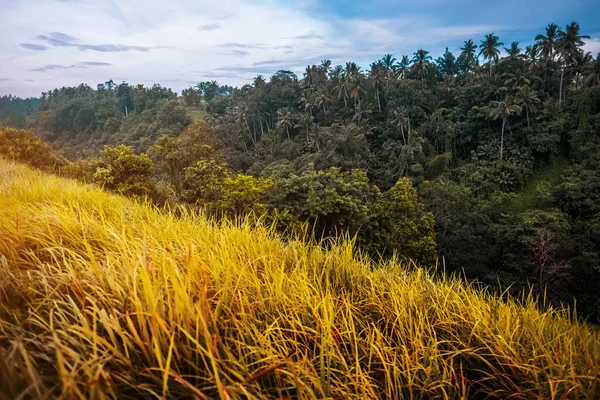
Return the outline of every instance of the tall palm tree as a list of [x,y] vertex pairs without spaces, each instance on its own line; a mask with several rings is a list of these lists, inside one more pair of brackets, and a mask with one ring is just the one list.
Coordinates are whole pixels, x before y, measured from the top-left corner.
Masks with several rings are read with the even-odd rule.
[[537,111],[537,107],[541,102],[536,92],[537,91],[532,90],[529,86],[525,85],[525,86],[520,87],[515,100],[519,104],[524,108],[526,112],[527,122],[527,126],[530,127],[529,113],[535,114]]
[[578,89],[579,87],[579,82],[584,70],[589,64],[593,62],[593,56],[591,52],[586,52],[580,51],[575,55],[574,60],[574,66],[576,73],[575,88]]
[[584,79],[583,81],[586,86],[600,86],[600,53],[598,53],[596,59],[594,60],[583,69]]
[[360,74],[360,69],[361,69],[356,63],[352,62],[347,62],[345,67],[346,75],[350,76],[348,77],[353,77],[359,74]]
[[386,68],[382,62],[378,62],[380,63],[375,63],[371,64],[371,69],[369,72],[369,76],[368,81],[371,87],[375,92],[378,106],[379,113],[381,110],[380,91],[383,85],[384,79],[384,73],[383,69]]
[[313,124],[314,119],[311,113],[307,112],[302,114],[301,115],[298,121],[294,126],[296,128],[305,128],[306,132],[306,139],[308,143],[310,140],[310,131]]
[[332,65],[332,61],[330,60],[322,60],[320,66],[321,70],[326,74],[331,70]]
[[330,101],[330,96],[328,91],[326,87],[320,87],[317,92],[316,91],[315,98],[316,106],[323,109],[325,115],[327,115],[327,107]]
[[333,69],[330,74],[332,80],[336,81],[340,79],[343,75],[344,71],[343,66],[339,65],[336,65]]
[[306,67],[304,74],[304,82],[305,86],[311,86],[312,83],[314,78],[314,66],[310,66],[310,65]]
[[461,52],[458,58],[458,62],[464,72],[469,71],[472,69],[476,62],[476,53],[477,47],[473,41],[470,39],[464,42],[464,46],[460,48]]
[[490,65],[490,77],[492,74],[492,67],[493,63],[497,63],[499,59],[500,51],[498,48],[504,44],[499,42],[499,38],[492,33],[485,36],[485,40],[481,41],[480,48],[481,49],[479,55],[483,55],[484,59],[487,59]]
[[511,59],[517,58],[521,53],[521,48],[519,48],[519,42],[515,41],[514,40],[509,48],[503,48]]
[[337,97],[337,101],[343,98],[345,106],[347,107],[347,99],[350,98],[350,94],[352,89],[352,83],[346,75],[342,75],[333,88],[333,92]]
[[353,100],[354,98],[355,104],[360,105],[361,94],[365,92],[363,80],[363,78],[359,75],[358,74],[352,83],[352,89],[350,95]]
[[517,114],[521,111],[521,107],[515,104],[513,98],[507,95],[503,101],[494,101],[492,104],[493,107],[490,111],[489,116],[495,120],[498,119],[503,119],[501,135],[500,156],[500,160],[504,159],[503,158],[503,142],[505,127],[508,122],[508,118],[513,115]]
[[[391,121],[397,129],[400,129],[405,146],[410,139],[411,131],[410,115],[409,110],[404,106],[396,108],[392,111],[392,117]],[[406,137],[404,131],[406,130],[408,135]],[[408,136],[408,141],[406,140]]]
[[256,88],[263,87],[266,83],[266,82],[263,75],[257,75],[254,79],[253,83]]
[[556,24],[552,23],[547,26],[546,30],[546,34],[538,34],[535,39],[537,41],[535,45],[539,51],[541,57],[547,60],[553,59],[555,55],[556,45],[558,40],[559,28]]
[[369,109],[363,108],[363,106],[359,103],[355,108],[355,112],[352,121],[356,123],[358,126],[362,125],[362,122],[366,120],[372,113],[373,112]]
[[589,39],[591,36],[584,35],[580,35],[580,26],[575,21],[566,26],[566,31],[559,31],[558,35],[559,39],[557,44],[557,48],[559,52],[562,65],[561,74],[559,93],[559,109],[562,104],[563,87],[564,73],[567,66],[573,63],[577,53],[582,52],[581,48],[585,43],[582,39]]
[[289,141],[290,140],[291,140],[289,132],[289,128],[294,126],[293,119],[292,120],[293,117],[291,111],[286,108],[281,109],[277,111],[278,120],[276,126],[279,127],[284,127]]
[[410,65],[410,61],[407,55],[403,55],[401,61],[395,65],[394,66],[394,73],[396,77],[400,78],[404,78],[408,69]]
[[418,49],[414,54],[412,61],[413,66],[412,67],[414,71],[421,81],[423,80],[428,70],[431,63],[432,57],[428,55],[430,53],[423,49]]
[[389,72],[391,72],[395,64],[396,60],[392,55],[388,53],[389,54],[384,55],[381,61],[383,65],[387,70]]

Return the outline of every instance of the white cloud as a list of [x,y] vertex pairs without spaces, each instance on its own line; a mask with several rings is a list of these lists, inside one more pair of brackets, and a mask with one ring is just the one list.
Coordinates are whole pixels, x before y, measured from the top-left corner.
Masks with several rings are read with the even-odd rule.
[[318,63],[320,59],[329,58],[338,63],[353,60],[364,64],[389,52],[399,55],[413,53],[418,47],[425,47],[433,52],[441,51],[449,40],[480,36],[498,29],[492,26],[442,26],[439,21],[421,18],[381,19],[318,19],[307,8],[310,1],[290,4],[275,0],[173,0],[166,1],[132,0],[124,2],[113,0],[23,0],[0,4],[0,94],[12,93],[24,96],[36,96],[42,91],[56,87],[76,85],[83,82],[93,85],[111,79],[146,84],[161,83],[179,90],[201,80],[214,79],[233,85],[248,83],[257,72],[269,76],[281,67],[301,72],[307,63]]
[[587,52],[591,52],[594,57],[600,52],[600,35],[593,35],[591,39],[587,39],[585,44],[583,48]]

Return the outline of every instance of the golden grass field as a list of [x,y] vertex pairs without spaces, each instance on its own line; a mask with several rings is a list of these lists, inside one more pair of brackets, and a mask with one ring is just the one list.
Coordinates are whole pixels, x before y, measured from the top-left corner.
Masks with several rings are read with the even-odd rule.
[[391,262],[377,264],[355,254],[350,243],[342,240],[326,249],[301,240],[281,240],[271,228],[230,222],[212,223],[200,215],[161,210],[0,159],[0,399],[57,398],[74,399],[135,398],[258,399],[388,398],[425,399],[498,398],[533,399],[591,399],[600,397],[600,334],[592,327],[570,320],[564,311],[539,312],[533,298],[503,300],[481,292],[456,278],[435,278],[423,269]]

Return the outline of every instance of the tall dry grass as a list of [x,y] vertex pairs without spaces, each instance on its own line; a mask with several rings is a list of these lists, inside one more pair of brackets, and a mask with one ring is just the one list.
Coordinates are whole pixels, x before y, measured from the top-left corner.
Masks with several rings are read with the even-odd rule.
[[0,398],[66,398],[70,399],[141,398],[255,399],[370,398],[510,398],[529,399],[598,398],[600,394],[600,333],[558,311],[539,312],[533,299],[502,300],[480,292],[457,279],[436,279],[424,270],[391,262],[378,265],[354,255],[350,243],[341,241],[327,250],[299,240],[281,241],[271,229],[227,222],[215,224],[198,215],[162,211],[70,181],[43,174],[0,159]]

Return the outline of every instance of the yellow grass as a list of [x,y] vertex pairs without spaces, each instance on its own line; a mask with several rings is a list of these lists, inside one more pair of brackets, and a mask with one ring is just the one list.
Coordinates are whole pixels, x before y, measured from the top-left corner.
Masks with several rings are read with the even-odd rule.
[[353,255],[352,245],[342,242],[325,251],[316,245],[299,241],[282,242],[269,228],[228,223],[212,224],[201,216],[165,212],[85,186],[0,160],[0,395],[1,399],[30,398],[195,398],[199,399],[344,398],[517,398],[528,399],[599,398],[600,335],[590,327],[570,320],[561,312],[538,312],[533,299],[504,301],[482,293],[456,279],[436,279],[422,269],[404,267],[394,262],[376,265]]

